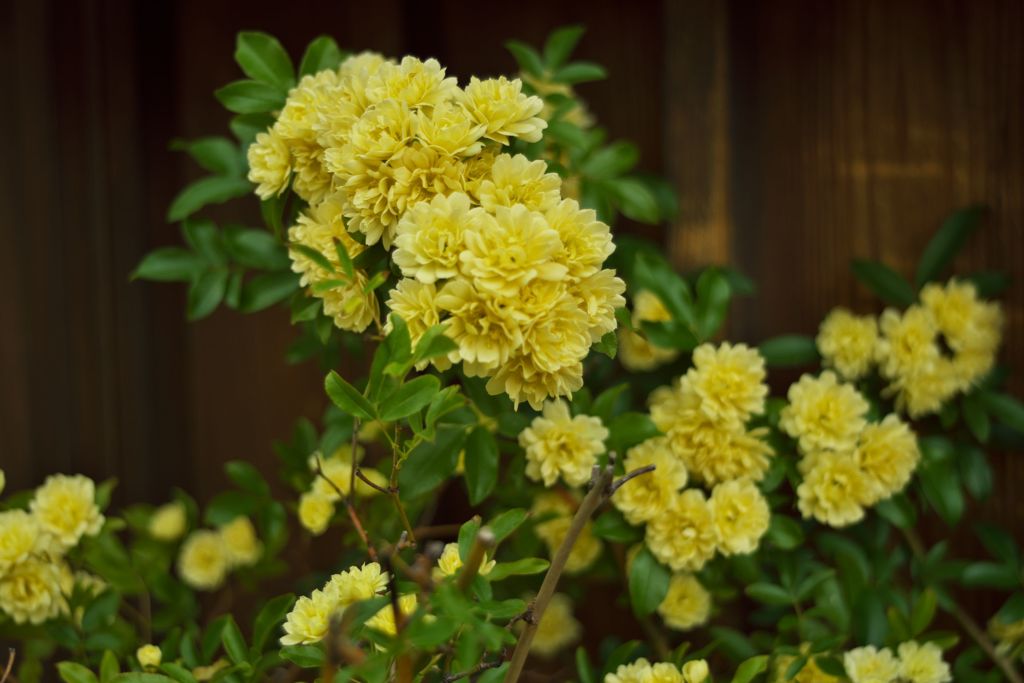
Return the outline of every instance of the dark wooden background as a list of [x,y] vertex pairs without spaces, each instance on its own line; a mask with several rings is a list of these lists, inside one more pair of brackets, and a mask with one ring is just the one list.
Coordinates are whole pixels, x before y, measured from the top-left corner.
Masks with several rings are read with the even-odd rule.
[[[589,26],[579,55],[608,65],[610,79],[580,89],[611,134],[638,142],[646,169],[668,174],[680,192],[681,216],[666,232],[645,231],[663,240],[680,267],[731,262],[759,282],[760,295],[737,306],[730,322],[733,339],[755,341],[783,332],[813,333],[821,317],[836,303],[871,311],[872,299],[848,272],[851,257],[878,257],[907,273],[940,220],[953,209],[980,200],[993,208],[984,230],[971,241],[960,267],[1008,270],[1014,279],[1006,300],[1008,327],[1004,355],[1020,395],[1024,370],[1024,3],[982,0],[557,2],[534,0],[506,3],[403,0],[284,2],[6,0],[0,3],[0,131],[4,132],[0,204],[0,462],[13,488],[34,485],[52,471],[74,471],[121,480],[119,500],[162,501],[173,484],[206,497],[222,487],[221,462],[240,457],[273,468],[272,440],[286,436],[296,416],[318,416],[324,404],[317,367],[283,365],[282,355],[294,334],[281,310],[245,317],[225,310],[198,324],[186,325],[181,287],[129,282],[128,274],[146,250],[180,240],[162,216],[173,194],[199,171],[182,155],[168,151],[169,139],[226,132],[227,117],[212,96],[213,89],[239,76],[231,58],[236,30],[257,29],[274,32],[297,58],[308,39],[328,31],[346,48],[438,57],[456,75],[509,73],[514,64],[501,45],[508,37],[539,43],[552,28],[576,21]],[[1024,506],[1014,494],[1024,481],[1022,454],[995,454],[996,494],[976,515],[1002,520],[1024,535]]]

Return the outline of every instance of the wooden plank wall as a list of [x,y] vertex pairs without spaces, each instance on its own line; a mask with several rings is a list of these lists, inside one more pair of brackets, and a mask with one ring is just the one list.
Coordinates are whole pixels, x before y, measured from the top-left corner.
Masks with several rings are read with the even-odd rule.
[[[729,261],[757,280],[759,297],[739,303],[730,322],[731,337],[753,341],[782,332],[810,333],[833,304],[872,311],[874,304],[847,271],[852,256],[881,258],[908,274],[929,235],[950,210],[979,200],[993,207],[987,226],[970,244],[961,267],[1008,270],[1015,278],[1007,299],[1008,327],[1004,359],[1017,375],[1015,389],[1024,391],[1024,176],[1024,6],[1011,0],[830,0],[606,2],[522,0],[515,7],[479,2],[392,0],[336,2],[180,2],[16,0],[0,4],[1,129],[7,133],[0,191],[0,459],[13,487],[35,484],[48,472],[72,470],[121,478],[120,500],[162,500],[170,484],[184,486],[205,498],[223,485],[220,464],[241,457],[272,469],[271,440],[286,435],[297,415],[318,416],[323,404],[317,367],[286,367],[280,360],[293,335],[281,311],[245,317],[224,311],[197,325],[186,325],[180,288],[128,282],[128,272],[146,250],[180,239],[161,217],[173,194],[198,170],[166,148],[169,139],[226,132],[226,117],[210,93],[238,75],[231,59],[235,31],[256,28],[276,33],[295,56],[313,36],[328,31],[345,47],[438,57],[458,76],[509,72],[514,64],[501,46],[508,37],[539,43],[551,28],[575,21],[589,26],[579,54],[607,65],[611,79],[580,89],[612,136],[635,139],[642,151],[644,168],[670,175],[680,192],[681,216],[668,230],[629,227],[664,242],[681,268]],[[1024,478],[1021,454],[995,454],[998,496],[981,514],[1003,519],[1024,531],[1024,509],[1012,491]],[[218,214],[239,218],[238,205]],[[256,221],[250,205],[240,216]]]

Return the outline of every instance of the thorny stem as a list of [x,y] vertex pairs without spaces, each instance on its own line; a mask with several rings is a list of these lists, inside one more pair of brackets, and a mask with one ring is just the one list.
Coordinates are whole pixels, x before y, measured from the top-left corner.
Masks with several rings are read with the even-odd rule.
[[509,668],[504,679],[504,683],[515,683],[521,674],[540,621],[555,591],[559,579],[574,545],[585,525],[599,506],[604,501],[613,478],[614,470],[611,462],[601,470],[595,469],[595,475],[592,487],[580,504],[564,539],[554,556],[537,595],[529,609],[526,627],[521,634],[511,658]]
[[354,507],[349,497],[343,493],[334,481],[327,477],[323,470],[321,458],[317,456],[317,474],[325,480],[338,493],[357,532],[364,544],[366,545],[368,554],[373,561],[378,561],[378,554],[369,539]]
[[[1011,662],[997,652],[992,642],[976,621],[958,605],[954,604],[951,610],[952,614],[966,632],[989,657],[1012,683],[1024,683],[1024,680]],[[925,558],[926,552],[923,542],[914,529],[901,527],[902,532],[914,555],[918,558]]]

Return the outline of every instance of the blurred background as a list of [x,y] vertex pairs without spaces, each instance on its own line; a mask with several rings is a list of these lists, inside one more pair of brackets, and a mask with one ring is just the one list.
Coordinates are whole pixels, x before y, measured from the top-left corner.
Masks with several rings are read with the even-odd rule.
[[[848,271],[852,257],[878,258],[909,275],[928,238],[951,210],[982,202],[992,209],[957,265],[960,270],[1001,269],[1014,278],[1005,298],[1008,325],[1002,358],[1014,374],[1013,392],[1024,393],[1024,5],[1016,0],[741,1],[569,2],[533,0],[505,3],[404,0],[281,2],[7,0],[0,4],[0,128],[7,136],[0,190],[0,462],[13,489],[34,485],[57,470],[121,480],[115,500],[162,502],[177,485],[205,499],[225,486],[221,463],[246,458],[270,473],[276,467],[271,442],[286,437],[298,416],[319,417],[325,404],[321,370],[313,363],[287,367],[282,356],[296,335],[283,309],[245,316],[223,309],[198,324],[186,324],[183,286],[129,282],[129,273],[148,249],[180,242],[179,230],[163,219],[174,193],[202,172],[183,154],[168,150],[171,139],[227,133],[228,116],[212,96],[214,89],[241,76],[232,59],[236,31],[249,28],[275,33],[296,59],[314,36],[329,32],[345,49],[436,57],[460,78],[513,72],[515,63],[502,44],[511,37],[538,45],[552,29],[573,22],[588,26],[578,56],[607,66],[609,80],[578,88],[612,138],[632,138],[642,150],[641,168],[668,176],[679,193],[681,214],[663,231],[624,225],[662,242],[680,269],[728,262],[757,281],[759,294],[737,302],[730,319],[730,338],[754,342],[781,333],[812,334],[834,304],[874,312],[879,305]],[[1024,504],[1015,487],[1024,483],[1023,454],[993,453],[996,481],[991,502],[972,511],[975,518],[995,518],[1024,535]],[[258,224],[256,201],[218,207],[218,216]]]

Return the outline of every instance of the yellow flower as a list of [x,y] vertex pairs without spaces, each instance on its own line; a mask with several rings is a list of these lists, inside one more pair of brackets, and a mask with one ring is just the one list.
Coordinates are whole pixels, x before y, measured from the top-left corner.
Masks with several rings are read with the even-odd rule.
[[916,438],[910,428],[895,415],[889,415],[881,422],[867,425],[862,433],[855,453],[859,466],[876,485],[877,493],[880,498],[886,498],[903,489],[913,473],[920,459],[920,454]]
[[709,502],[718,536],[718,550],[726,555],[751,553],[756,550],[761,537],[768,529],[770,518],[770,511],[766,500],[759,490],[749,479],[739,479],[717,484],[713,489]]
[[545,217],[548,223],[559,235],[564,249],[559,259],[568,269],[569,277],[577,279],[587,278],[598,272],[607,258],[614,252],[615,248],[609,227],[598,219],[595,211],[591,209],[581,209],[577,201],[572,199],[564,199],[546,211]]
[[296,194],[310,205],[315,205],[324,199],[332,188],[332,177],[325,165],[324,149],[315,143],[298,142],[291,145],[293,171],[292,178],[292,189]]
[[[679,352],[674,349],[666,349],[654,345],[638,333],[622,327],[619,332],[619,354],[624,368],[634,371],[647,371],[673,360],[677,357]],[[662,322],[671,320],[671,314],[658,296],[648,290],[641,290],[633,296],[633,305],[632,322],[634,327],[639,328],[643,322]]]
[[899,676],[908,683],[946,683],[953,680],[949,666],[942,658],[942,652],[936,644],[931,642],[920,644],[914,641],[909,641],[900,644],[898,648],[900,663]]
[[[382,608],[372,617],[366,621],[366,626],[372,629],[391,636],[395,635],[397,631],[395,620],[394,608],[390,603]],[[398,608],[401,613],[403,618],[407,618],[415,612],[418,604],[416,594],[408,594],[400,597],[398,601]]]
[[939,329],[934,317],[926,308],[914,305],[901,314],[890,309],[883,312],[879,324],[881,334],[878,344],[877,353],[882,375],[890,380],[888,391],[895,394],[897,407],[905,411],[912,417],[917,417],[938,411],[944,402],[953,396],[957,389],[957,379],[952,360],[944,355],[938,344]]
[[528,210],[525,206],[518,204],[511,207],[498,207],[493,219],[483,219],[467,226],[464,235],[466,248],[460,256],[464,274],[472,279],[478,289],[507,297],[516,297],[522,288],[536,278],[556,281],[564,278],[567,271],[565,266],[555,261],[562,247],[558,233],[548,225],[542,214]]
[[805,518],[813,517],[824,523],[834,527],[842,527],[860,521],[864,514],[863,506],[872,500],[877,500],[875,485],[858,465],[853,454],[827,451],[821,451],[805,456],[800,468],[804,470],[804,479],[797,489],[799,509]]
[[540,140],[547,123],[537,116],[545,105],[540,97],[523,95],[521,91],[522,84],[519,79],[508,80],[504,77],[482,80],[472,77],[464,92],[464,103],[474,120],[486,127],[485,137],[503,145],[509,145],[509,137],[517,137],[527,142],[536,142]]
[[464,231],[467,227],[479,231],[489,229],[489,216],[479,208],[473,209],[468,194],[456,192],[449,195],[437,195],[431,201],[415,204],[403,217],[398,225],[392,258],[406,276],[428,284],[456,276],[459,272],[459,257],[464,248]]
[[[438,559],[437,567],[433,569],[433,577],[435,581],[440,581],[447,577],[454,576],[463,565],[459,550],[458,543],[449,543],[445,545],[441,555]],[[479,574],[486,576],[496,566],[496,561],[488,559],[486,554],[484,560],[481,564],[479,570]]]
[[255,193],[264,200],[281,194],[287,187],[291,171],[291,162],[289,150],[285,141],[273,127],[266,132],[258,133],[255,140],[248,148],[247,155],[249,168],[248,179],[257,186]]
[[313,249],[321,254],[333,267],[333,272],[326,271],[299,249],[289,249],[289,255],[292,261],[292,271],[301,274],[300,282],[304,287],[328,279],[336,279],[342,277],[336,242],[341,242],[350,258],[355,258],[366,248],[353,239],[346,229],[342,212],[343,197],[336,193],[329,196],[316,205],[301,212],[295,225],[288,229],[289,242]]
[[40,550],[40,531],[39,526],[35,518],[23,510],[14,509],[0,512],[0,576],[13,566],[25,560],[32,554]]
[[38,488],[30,504],[30,508],[37,521],[42,532],[48,536],[59,550],[75,547],[83,535],[96,535],[103,526],[104,518],[95,502],[95,486],[92,480],[82,475],[66,476],[68,475],[50,475],[42,486]]
[[6,483],[6,477],[4,471],[0,468],[0,493],[2,493],[5,487]]
[[174,501],[161,506],[155,510],[149,521],[148,532],[155,539],[166,542],[171,542],[180,538],[187,531],[187,517],[185,507],[180,501]]
[[428,284],[409,278],[402,278],[390,292],[387,306],[391,312],[384,330],[385,334],[389,334],[392,328],[391,315],[397,315],[405,322],[409,331],[412,346],[415,346],[427,330],[440,322],[441,310],[437,307],[438,292],[434,284]]
[[310,491],[300,497],[298,508],[298,514],[299,520],[303,527],[316,536],[323,534],[326,530],[334,514],[335,510],[332,499],[323,493]]
[[40,624],[50,619],[67,613],[68,605],[62,591],[65,583],[60,565],[34,558],[30,558],[13,566],[4,574],[0,574],[0,611],[4,612],[17,624]]
[[144,670],[155,670],[160,666],[162,659],[162,652],[159,646],[151,644],[147,644],[138,648],[136,652],[136,658]]
[[[346,444],[344,451],[340,450],[330,457],[322,461],[322,468],[323,476],[317,475],[313,482],[312,491],[316,494],[326,498],[333,503],[340,500],[339,489],[342,495],[348,495],[353,477],[352,469],[351,454]],[[368,497],[378,495],[378,491],[356,477],[355,494],[360,497]],[[384,481],[382,475],[377,471],[371,468],[360,467],[360,471],[369,479],[379,485]],[[363,453],[360,447],[359,454]]]
[[992,369],[996,359],[996,353],[1001,342],[1002,312],[997,305],[979,300],[974,284],[952,280],[944,286],[932,283],[922,289],[921,300],[925,308],[933,315],[942,338],[953,355],[953,366],[959,391],[968,391]]
[[321,124],[322,112],[337,92],[338,84],[338,75],[336,71],[325,70],[304,76],[289,93],[285,105],[278,116],[275,126],[279,135],[291,144],[302,143],[309,145],[316,143],[318,128]]
[[899,663],[888,648],[878,649],[873,646],[863,646],[846,652],[843,657],[843,662],[846,672],[852,683],[891,683],[899,677]]
[[224,543],[229,567],[235,567],[250,566],[258,561],[263,551],[263,545],[256,536],[255,528],[247,517],[241,515],[220,528],[219,532]]
[[208,530],[198,530],[189,535],[183,544],[178,559],[178,572],[185,583],[197,590],[211,591],[220,587],[226,578],[229,568],[228,551],[223,538],[216,532]]
[[732,345],[724,341],[718,348],[710,344],[701,344],[693,351],[693,367],[686,373],[686,380],[692,390],[700,399],[700,410],[716,422],[737,424],[745,423],[752,415],[762,413],[767,392],[764,361],[759,352],[742,344]]
[[698,571],[715,553],[717,537],[712,512],[702,491],[695,489],[687,489],[677,496],[671,505],[646,525],[646,544],[655,557],[675,571]]
[[354,332],[363,332],[379,315],[379,302],[374,292],[366,292],[367,278],[364,272],[357,269],[354,277],[349,284],[332,288],[320,294],[323,301],[323,311],[326,316],[331,317],[338,328]]
[[488,211],[495,211],[500,207],[510,208],[520,204],[532,211],[545,212],[555,208],[561,199],[561,178],[555,173],[549,173],[547,165],[543,160],[530,160],[522,154],[515,155],[501,154],[495,158],[490,174],[479,182],[476,192],[477,197],[481,206]]
[[286,634],[280,638],[281,645],[313,644],[322,640],[326,634],[330,623],[330,619],[337,607],[337,603],[333,595],[318,589],[312,592],[311,596],[301,596],[287,616],[283,628]]
[[[813,657],[809,657],[805,665],[792,680],[796,683],[839,683],[840,679],[821,670]],[[786,679],[786,672],[796,658],[791,655],[785,655],[774,658],[774,670],[771,681],[780,683]],[[810,654],[806,647],[802,648],[805,654]]]
[[676,573],[671,578],[666,596],[658,607],[658,611],[667,626],[675,630],[684,631],[703,625],[709,619],[711,606],[711,595],[697,579],[693,574],[683,573]]
[[[576,506],[560,494],[555,492],[546,492],[537,496],[531,510],[533,518],[539,520],[535,527],[538,537],[546,543],[550,556],[555,554],[568,532]],[[588,568],[600,555],[602,548],[601,541],[592,533],[592,524],[589,520],[584,526],[571,551],[564,570],[570,574],[578,573]]]
[[618,489],[612,496],[612,502],[624,515],[631,524],[641,524],[655,517],[671,504],[680,490],[686,486],[688,478],[687,472],[681,461],[675,457],[665,437],[656,437],[645,441],[627,451],[624,466],[626,473],[653,464],[657,468],[652,472],[638,477]]
[[425,145],[433,147],[446,154],[464,157],[476,155],[481,151],[483,144],[480,139],[486,130],[484,125],[476,122],[461,103],[446,102],[432,108],[429,113],[424,110],[418,111],[417,124],[417,136]]
[[582,486],[590,480],[597,456],[605,451],[604,441],[609,434],[599,418],[585,415],[572,416],[567,403],[561,399],[545,403],[542,416],[535,417],[530,426],[519,435],[519,444],[525,450],[527,460],[526,475],[536,481],[542,481],[549,488],[561,477],[571,486]]
[[650,683],[652,675],[652,668],[649,662],[644,658],[640,658],[631,663],[620,665],[614,673],[610,673],[605,676],[604,683]]
[[840,375],[849,380],[856,380],[868,373],[875,359],[875,350],[878,338],[878,326],[875,318],[868,316],[857,316],[843,308],[836,308],[822,321],[816,340],[816,344],[826,365],[834,368]]
[[455,77],[445,77],[445,70],[434,58],[423,61],[411,56],[405,56],[400,63],[386,62],[382,63],[368,80],[366,86],[367,97],[372,101],[397,100],[411,107],[436,106],[459,95]]
[[371,561],[358,567],[354,566],[343,572],[334,575],[324,587],[324,591],[331,595],[337,604],[343,608],[356,602],[369,599],[384,591],[387,586],[388,580],[387,574],[383,573],[379,564]]
[[779,427],[799,441],[800,448],[807,452],[823,449],[848,449],[854,446],[858,436],[866,424],[865,416],[869,407],[867,401],[852,385],[840,383],[833,372],[825,371],[818,378],[805,373],[797,383],[791,386],[788,393],[789,404],[781,411]]
[[459,357],[466,365],[466,371],[471,377],[488,373],[507,361],[513,350],[522,345],[522,331],[509,306],[489,293],[479,289],[465,279],[457,278],[447,282],[439,292],[437,301],[438,307],[450,314],[447,333],[459,346]]
[[622,295],[625,290],[625,282],[617,277],[614,270],[604,269],[582,279],[570,286],[570,293],[575,296],[589,323],[589,332],[592,342],[597,342],[606,334],[615,330],[617,325],[615,311],[625,305],[625,300]]
[[581,625],[573,616],[571,600],[565,594],[556,593],[551,596],[550,601],[540,620],[533,640],[530,647],[531,653],[547,658],[551,657],[568,646],[579,640],[581,633]]
[[709,668],[705,659],[696,659],[685,663],[682,668],[682,674],[685,683],[703,683],[709,680],[710,674]]

